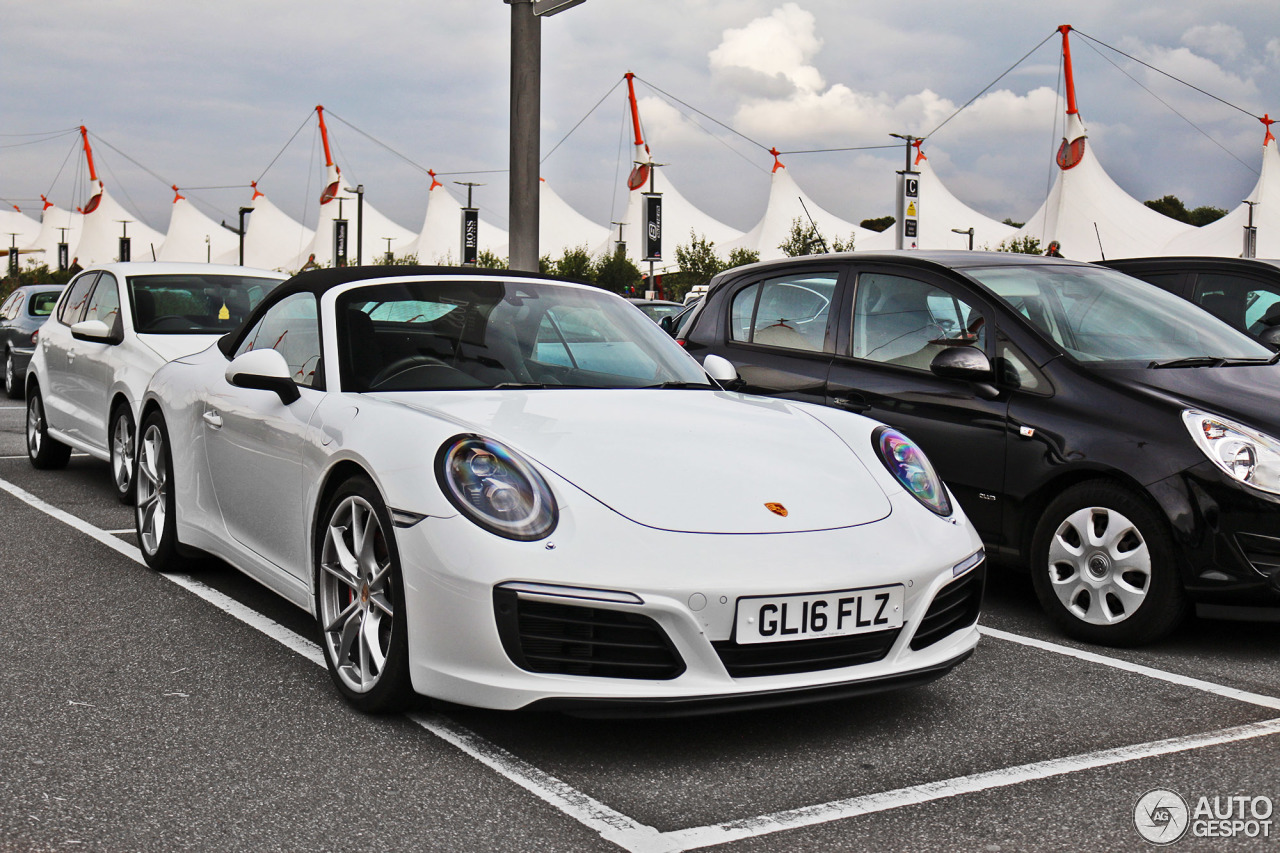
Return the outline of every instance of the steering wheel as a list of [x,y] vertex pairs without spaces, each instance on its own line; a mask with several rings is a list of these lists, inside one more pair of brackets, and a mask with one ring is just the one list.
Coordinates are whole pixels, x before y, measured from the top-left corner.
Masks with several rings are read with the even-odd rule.
[[369,383],[370,389],[374,389],[403,372],[419,366],[431,366],[450,367],[445,362],[436,357],[419,354],[413,354],[400,358],[385,366],[375,374]]

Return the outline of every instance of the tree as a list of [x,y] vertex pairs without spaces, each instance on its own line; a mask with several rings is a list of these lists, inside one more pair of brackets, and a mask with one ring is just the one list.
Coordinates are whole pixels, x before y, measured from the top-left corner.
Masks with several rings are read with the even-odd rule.
[[1158,199],[1145,201],[1146,206],[1164,215],[1181,222],[1196,226],[1203,226],[1219,219],[1226,215],[1227,211],[1223,209],[1210,206],[1201,206],[1189,211],[1183,202],[1176,196],[1169,194]]
[[1028,235],[1020,238],[1010,238],[999,243],[994,251],[1038,255],[1044,254],[1039,239]]
[[480,268],[495,269],[508,269],[508,264],[506,260],[487,250],[483,250],[478,253],[476,266]]
[[0,301],[7,297],[16,287],[35,284],[66,284],[79,269],[63,271],[51,270],[47,264],[30,261],[24,266],[20,266],[16,277],[9,276],[7,263],[9,259],[7,255],[0,259],[5,273],[4,277],[0,279]]
[[880,217],[865,219],[860,222],[860,226],[866,229],[877,232],[883,232],[893,225],[897,221],[894,216],[887,215]]
[[626,257],[625,252],[620,249],[601,258],[596,265],[594,272],[596,286],[612,292],[625,295],[640,285],[642,278],[640,269]]
[[758,251],[740,248],[736,248],[730,252],[726,269],[759,262],[760,258]]
[[828,242],[813,223],[796,217],[792,223],[789,236],[779,247],[788,257],[835,252],[853,251],[855,236],[851,233],[845,241],[835,236]]
[[1001,221],[1002,223],[1010,226],[1016,228],[1022,228],[1025,224],[1025,222],[1019,222],[1015,221],[1008,217]]
[[585,246],[579,246],[565,249],[561,258],[551,264],[551,273],[557,276],[568,280],[586,284],[594,284],[596,280],[596,269],[591,255]]
[[399,256],[393,255],[389,257],[385,254],[378,255],[373,262],[373,265],[380,266],[414,266],[419,264],[417,253],[406,253],[405,255]]

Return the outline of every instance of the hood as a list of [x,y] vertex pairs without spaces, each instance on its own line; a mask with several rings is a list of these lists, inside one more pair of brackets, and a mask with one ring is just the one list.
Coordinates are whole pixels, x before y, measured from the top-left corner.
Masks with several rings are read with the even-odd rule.
[[[456,423],[460,432],[474,432],[503,442],[619,513],[640,524],[669,531],[732,534],[785,533],[850,527],[879,520],[891,513],[890,501],[856,454],[827,427],[788,402],[713,391],[665,390],[545,390],[478,392],[425,392],[375,395],[380,399],[404,405]],[[765,506],[770,503],[782,504],[788,516],[780,517]]]
[[1252,366],[1140,369],[1117,371],[1137,384],[1175,402],[1235,420],[1280,438],[1280,364]]
[[220,339],[221,334],[138,334],[137,339],[160,356],[166,362],[206,350]]

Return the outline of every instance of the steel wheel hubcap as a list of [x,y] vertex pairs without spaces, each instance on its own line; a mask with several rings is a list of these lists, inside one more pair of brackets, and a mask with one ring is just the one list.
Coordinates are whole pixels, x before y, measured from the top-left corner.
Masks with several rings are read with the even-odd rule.
[[134,431],[128,416],[122,415],[116,418],[112,442],[112,466],[117,488],[121,493],[126,492],[133,477]]
[[39,455],[41,448],[43,433],[43,421],[41,405],[38,397],[33,397],[28,406],[27,431],[28,445],[33,456]]
[[1072,513],[1062,521],[1050,542],[1047,567],[1053,591],[1063,606],[1077,618],[1089,624],[1110,625],[1123,621],[1133,615],[1147,598],[1151,581],[1151,558],[1147,544],[1135,524],[1122,514],[1108,507],[1086,507]]
[[6,356],[5,377],[5,381],[6,391],[12,392],[15,386],[15,373],[12,355]]
[[159,548],[164,534],[167,512],[167,499],[169,486],[164,451],[164,438],[159,426],[151,425],[143,436],[138,468],[139,472],[136,507],[137,523],[141,546],[147,554],[155,554]]
[[394,620],[394,573],[385,532],[372,506],[360,496],[350,496],[340,503],[329,519],[325,530],[318,584],[320,615],[326,651],[343,683],[354,692],[366,693],[377,685],[386,665]]

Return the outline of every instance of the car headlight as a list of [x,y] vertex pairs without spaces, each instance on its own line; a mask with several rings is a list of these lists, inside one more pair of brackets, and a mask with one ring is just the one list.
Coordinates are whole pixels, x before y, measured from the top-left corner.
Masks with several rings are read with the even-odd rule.
[[510,539],[527,541],[545,538],[555,529],[558,519],[558,509],[547,483],[526,460],[500,442],[474,435],[458,435],[445,442],[437,453],[436,472],[440,486],[451,503],[473,522],[495,534]]
[[1189,409],[1183,411],[1183,420],[1198,446],[1219,468],[1238,481],[1266,492],[1280,495],[1280,440],[1219,416]]
[[872,440],[883,463],[908,492],[933,512],[944,517],[950,516],[953,510],[944,484],[921,449],[903,434],[887,426],[880,426],[872,433]]

